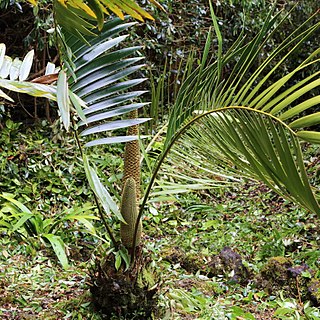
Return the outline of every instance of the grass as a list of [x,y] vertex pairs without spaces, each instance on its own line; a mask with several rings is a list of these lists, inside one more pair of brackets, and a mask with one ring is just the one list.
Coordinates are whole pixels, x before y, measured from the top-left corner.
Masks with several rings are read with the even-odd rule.
[[[249,181],[231,188],[182,195],[175,202],[151,203],[143,221],[145,253],[151,257],[155,271],[160,277],[159,305],[161,309],[158,319],[235,319],[320,319],[319,310],[309,300],[313,298],[308,291],[309,281],[320,282],[319,219],[296,206],[281,199],[263,185]],[[70,266],[68,270],[63,269],[49,244],[38,235],[26,237],[22,227],[14,230],[15,220],[8,212],[5,201],[0,200],[1,219],[0,232],[0,319],[102,319],[98,312],[93,309],[88,291],[89,271],[96,255],[108,248],[108,242],[102,242],[79,221],[65,221],[61,230],[56,231],[66,245]],[[10,192],[33,212],[40,213],[45,221],[84,204],[90,205],[92,201],[71,136],[55,143],[44,127],[34,131],[24,131],[16,124],[8,122],[2,133],[0,162],[2,173],[0,184],[1,193]],[[121,149],[114,151],[110,149],[107,157],[95,157],[96,164],[110,179],[104,182],[117,194],[119,190],[117,182],[121,179],[121,163],[118,156]],[[317,149],[308,148],[306,163],[310,171],[317,170]],[[307,266],[295,276],[289,274],[285,263],[290,263],[291,267]],[[99,222],[91,221],[97,236],[104,232]],[[270,277],[270,271],[278,274],[278,279]],[[91,214],[97,214],[93,208]]]

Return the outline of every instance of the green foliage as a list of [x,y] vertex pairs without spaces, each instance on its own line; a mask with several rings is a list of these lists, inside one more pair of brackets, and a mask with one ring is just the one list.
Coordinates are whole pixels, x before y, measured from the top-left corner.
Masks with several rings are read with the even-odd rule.
[[102,184],[96,172],[89,164],[88,160],[86,156],[84,156],[83,159],[84,163],[84,167],[89,184],[94,193],[96,194],[104,209],[104,213],[109,217],[113,215],[114,214],[120,221],[124,221],[124,219],[120,211],[117,206],[117,205],[112,199],[109,193],[107,188]]
[[[167,317],[182,318],[186,317],[207,320],[213,317],[259,316],[272,319],[274,311],[283,307],[282,300],[290,301],[294,311],[299,310],[300,318],[313,314],[317,317],[316,309],[304,299],[302,304],[287,291],[280,297],[271,296],[255,287],[231,283],[229,274],[220,274],[212,278],[207,277],[206,271],[210,260],[226,246],[230,246],[242,256],[244,264],[250,269],[252,277],[262,269],[266,262],[275,252],[291,258],[295,264],[307,263],[315,272],[319,267],[318,241],[319,225],[317,217],[283,200],[264,186],[248,183],[221,190],[215,189],[193,195],[189,193],[178,196],[175,201],[162,204],[152,203],[143,223],[148,239],[145,250],[153,262],[153,266],[162,274],[161,305],[167,313]],[[90,261],[82,262],[86,255],[76,258],[79,253],[87,251],[89,255],[108,251],[110,244],[94,240],[82,223],[67,221],[69,231],[55,234],[61,236],[68,247],[69,270],[62,270],[54,261],[50,244],[31,237],[26,240],[16,240],[14,234],[10,238],[1,231],[0,272],[1,316],[28,316],[38,319],[77,318],[102,319],[92,308],[86,285],[86,275],[91,265]],[[5,170],[1,183],[1,192],[10,191],[36,215],[38,207],[43,219],[53,219],[61,213],[60,218],[74,210],[69,208],[88,201],[90,194],[88,187],[83,182],[85,178],[79,154],[71,135],[57,142],[47,133],[46,126],[24,132],[22,125],[7,121],[7,125],[2,131],[1,139],[8,143],[1,143],[2,150],[0,158]],[[123,150],[119,144],[116,149],[99,146],[100,153],[91,157],[100,172],[110,173],[110,181],[102,181],[119,191],[117,184],[121,179],[121,165],[117,153]],[[306,163],[310,174],[314,173],[318,149],[307,144],[304,148]],[[36,173],[17,158],[9,160],[10,156],[18,154],[22,143],[30,165],[37,165]],[[190,272],[182,263],[187,253],[197,258],[198,271]],[[166,255],[174,247],[181,248],[182,255],[180,260],[169,262]],[[121,270],[127,267],[128,255],[115,252]],[[100,235],[102,225],[90,220]],[[31,184],[37,186],[31,194],[26,187]],[[19,176],[19,171],[28,174],[28,179]],[[79,214],[91,213],[92,208],[88,210]],[[285,320],[290,314],[282,316]],[[10,283],[6,280],[10,274]],[[102,150],[106,156],[101,157]],[[54,170],[50,163],[56,165]]]
[[[0,212],[0,229],[5,230],[9,235],[17,233],[21,239],[27,241],[31,238],[36,238],[37,238],[45,242],[49,242],[61,264],[65,268],[69,268],[68,259],[65,250],[65,244],[62,238],[66,238],[64,229],[69,228],[68,232],[72,233],[72,229],[68,227],[78,221],[85,227],[83,230],[88,229],[85,231],[95,235],[95,229],[90,220],[98,220],[98,218],[92,215],[88,214],[88,211],[94,207],[86,205],[82,208],[74,208],[67,213],[56,214],[53,218],[47,218],[36,212],[32,213],[29,209],[20,202],[14,199],[13,195],[9,194],[2,194],[1,197],[9,202],[4,203]],[[40,243],[33,242],[32,239],[31,242],[35,247],[36,250],[40,245]]]
[[[85,42],[84,36],[93,35],[92,29],[94,29],[96,23],[99,30],[102,30],[105,20],[105,14],[109,14],[112,12],[123,20],[124,16],[123,12],[130,15],[134,18],[144,22],[144,18],[153,20],[153,17],[144,10],[133,0],[113,1],[105,2],[107,1],[76,1],[72,0],[67,3],[60,0],[55,0],[53,3],[55,14],[55,20],[56,24],[62,27],[66,30]],[[33,3],[38,1],[33,0],[28,0]],[[154,0],[150,1],[157,4],[159,4]]]
[[[222,171],[230,176],[234,174],[261,180],[282,195],[299,203],[314,212],[320,213],[319,205],[314,192],[320,192],[309,185],[303,162],[299,139],[315,142],[319,143],[319,133],[308,126],[312,121],[313,126],[320,122],[315,107],[319,98],[317,93],[320,83],[316,78],[319,71],[315,70],[311,75],[292,83],[289,80],[309,66],[316,65],[318,61],[319,49],[317,49],[284,77],[270,84],[268,83],[281,65],[317,32],[320,25],[317,21],[310,25],[315,16],[311,17],[289,37],[271,51],[268,57],[260,62],[258,67],[254,68],[256,61],[260,59],[259,50],[263,51],[265,45],[282,25],[287,18],[282,19],[279,13],[273,16],[271,11],[261,30],[255,38],[247,43],[241,38],[223,55],[221,34],[214,15],[214,28],[219,40],[218,58],[210,60],[210,47],[213,36],[209,33],[201,63],[186,79],[182,85],[169,119],[165,145],[157,164],[143,203],[145,204],[153,182],[166,156],[172,161],[170,150],[174,148],[177,161],[172,167],[175,173],[183,159],[187,164],[190,157],[200,164],[195,168],[193,176],[201,172],[202,176],[209,172],[213,173]],[[228,65],[234,65],[228,74],[224,74],[223,70]],[[308,94],[312,94],[315,87],[315,97],[309,99]],[[206,171],[200,167],[207,163]],[[303,115],[305,110],[309,112],[308,116]],[[185,166],[181,166],[182,174]],[[303,96],[306,100],[299,100]],[[181,143],[177,146],[180,139]]]
[[[142,108],[147,103],[133,103],[132,101],[144,93],[145,91],[131,89],[140,84],[146,80],[145,78],[137,77],[130,80],[129,75],[136,75],[139,70],[143,67],[143,64],[136,64],[141,61],[142,57],[129,57],[135,54],[140,47],[135,47],[117,48],[117,46],[127,38],[127,35],[119,35],[122,31],[126,31],[134,23],[125,23],[121,20],[116,18],[106,22],[101,34],[95,34],[95,36],[86,38],[89,45],[83,43],[73,36],[66,33],[65,40],[67,46],[69,46],[73,56],[74,68],[68,66],[69,78],[69,85],[72,92],[82,99],[87,104],[82,106],[85,118],[78,124],[81,136],[90,136],[95,137],[95,134],[102,133],[124,128],[145,122],[148,118],[116,120],[132,111]],[[106,137],[88,142],[86,146],[130,141],[138,139],[138,136],[120,136],[118,137]],[[109,120],[113,117],[113,121]]]
[[[52,142],[52,136],[47,137],[45,131],[47,127],[39,127],[36,131],[30,130],[24,133],[21,129],[21,124],[16,124],[7,119],[6,126],[2,129],[1,142],[1,155],[0,159],[2,178],[0,182],[0,191],[5,196],[1,198],[0,229],[6,235],[20,240],[29,244],[31,252],[35,254],[40,247],[52,244],[58,251],[57,256],[61,261],[65,261],[65,257],[60,253],[62,248],[64,253],[65,245],[88,238],[92,242],[97,235],[97,228],[92,221],[98,220],[93,211],[93,207],[88,198],[89,189],[81,182],[85,177],[80,162],[71,145],[66,141]],[[81,198],[81,204],[77,203]]]
[[[47,132],[48,124],[45,120],[35,131],[31,128],[25,129],[20,124],[8,119],[1,131],[1,166],[2,178],[0,182],[0,186],[1,192],[5,192],[12,193],[18,196],[17,200],[26,203],[28,208],[32,211],[37,208],[44,212],[52,214],[61,209],[64,204],[72,206],[76,198],[80,197],[84,203],[88,201],[88,197],[89,189],[81,183],[85,177],[78,153],[72,147],[74,140],[70,137],[57,141],[57,135],[51,134]],[[59,152],[62,148],[65,152]],[[21,201],[23,198],[27,202]]]
[[[155,8],[149,8],[156,19],[155,22],[149,23],[136,29],[136,33],[146,47],[146,57],[155,78],[160,81],[166,61],[171,65],[167,68],[165,77],[168,84],[165,88],[165,97],[169,97],[171,103],[175,102],[173,93],[175,87],[179,87],[181,83],[181,74],[179,77],[179,69],[186,64],[190,52],[195,51],[198,59],[200,59],[205,46],[207,33],[213,22],[207,18],[210,14],[209,1],[203,0],[179,1],[165,0],[161,3],[167,9],[167,14],[163,13]],[[247,40],[251,40],[261,29],[267,16],[275,2],[265,1],[212,1],[224,41],[224,48],[225,52],[234,44],[241,32]],[[276,11],[283,10],[283,16],[291,10],[293,6],[297,5],[290,14],[290,19],[283,23],[283,27],[279,29],[273,40],[266,44],[260,56],[267,56],[271,48],[277,45],[303,23],[309,16],[318,10],[318,1],[300,0],[302,1],[286,1],[276,6]],[[286,61],[274,77],[279,78],[283,76],[287,70],[290,70],[296,61],[300,61],[317,48],[317,40],[310,41],[303,52],[296,53],[293,58]],[[224,69],[224,73],[229,73],[231,65],[229,63]],[[215,51],[217,48],[217,41],[214,37],[213,42]],[[166,109],[166,114],[171,105],[167,104]]]
[[[315,64],[317,52],[310,59],[303,58],[285,79],[271,78],[271,74],[280,69],[275,58],[282,50],[270,51],[270,56],[256,69],[255,58],[260,59],[257,48],[264,49],[266,31],[276,20],[268,20],[257,37],[245,45],[241,38],[224,56],[217,19],[215,25],[218,41],[218,62],[210,63],[210,42],[214,36],[210,33],[198,68],[186,78],[177,100],[167,134],[167,140],[164,151],[165,156],[173,143],[177,143],[176,153],[195,157],[187,163],[192,167],[201,159],[217,161],[219,169],[231,169],[230,175],[202,168],[202,173],[213,175],[212,179],[241,180],[236,176],[240,166],[246,177],[259,178],[278,192],[293,198],[299,203],[316,213],[318,204],[308,183],[299,143],[290,126],[304,127],[310,124],[310,117],[297,123],[295,116],[315,104],[311,101],[299,101],[296,109],[289,115],[287,107],[310,89],[302,86],[307,83],[300,79],[292,87],[289,80],[293,74]],[[306,303],[303,309],[285,298],[267,298],[249,283],[246,288],[232,281],[236,269],[226,274],[209,275],[210,264],[217,253],[226,246],[232,246],[245,257],[244,266],[258,272],[265,259],[273,255],[291,255],[299,264],[303,260],[317,267],[318,260],[316,240],[309,241],[317,230],[317,218],[295,207],[278,206],[279,198],[259,209],[255,209],[261,198],[276,197],[270,190],[263,189],[257,198],[250,202],[252,194],[248,193],[236,203],[234,194],[240,193],[240,189],[229,190],[227,200],[212,190],[195,196],[180,197],[182,203],[189,203],[199,199],[202,204],[185,211],[168,202],[170,210],[145,217],[164,226],[160,229],[147,224],[150,234],[156,236],[147,243],[148,254],[155,260],[159,260],[159,268],[163,274],[170,273],[171,279],[165,283],[167,287],[162,302],[171,313],[205,319],[218,316],[233,319],[240,317],[254,319],[252,309],[258,302],[266,308],[273,307],[276,316],[317,316],[317,311]],[[28,233],[39,237],[52,246],[61,262],[66,265],[66,254],[64,254],[61,231],[63,225],[76,225],[71,242],[84,235],[78,235],[78,221],[92,232],[94,227],[85,215],[64,216],[61,203],[53,209],[57,199],[69,205],[79,200],[74,193],[80,189],[81,198],[87,198],[88,190],[83,184],[83,173],[76,186],[69,175],[73,168],[57,175],[63,178],[65,190],[61,187],[55,174],[59,172],[48,154],[50,170],[44,164],[40,183],[49,182],[42,200],[55,194],[41,211],[29,210],[22,205],[22,200],[36,206],[36,201],[20,191],[15,191],[18,209],[5,204],[4,216],[7,220],[4,226],[13,232]],[[71,36],[63,40],[72,42],[74,50],[78,52],[76,72],[88,68],[75,82],[70,72],[69,85],[89,104],[89,108],[82,111],[84,115],[94,104],[102,102],[110,93],[110,87],[95,88],[95,81],[107,82],[116,80],[128,90],[127,84],[122,77],[134,70],[123,71],[123,65],[114,71],[104,46],[117,44],[117,38],[110,39],[108,44],[103,40],[95,38],[89,48]],[[6,171],[17,178],[11,180],[9,176],[1,186],[13,190],[21,181],[21,172],[27,172],[27,167],[11,172],[11,160],[23,160],[24,156],[5,157],[7,152],[18,147],[11,144],[13,135],[18,133],[18,127],[8,120],[3,139],[9,143],[4,148],[3,164]],[[162,246],[174,244],[197,255],[198,260],[195,266],[199,269],[196,274],[181,263],[186,259],[179,259],[173,264],[163,256]],[[91,120],[97,124],[87,133],[93,136],[113,124],[113,118],[125,106],[115,99],[115,108],[111,103],[112,116],[98,113],[96,119],[93,114],[101,109],[92,109]],[[110,195],[87,160],[86,156],[82,155],[91,187],[100,198],[102,205],[110,206]],[[68,89],[66,74],[62,70],[59,83],[61,113],[68,114],[69,98],[79,110],[84,107]],[[105,78],[100,70],[96,75],[92,70],[100,67],[91,63],[83,54],[90,58],[100,57],[114,74]],[[114,250],[116,267],[120,270],[123,260],[128,268],[129,260],[127,252]],[[176,177],[169,173],[174,191],[189,191],[190,186],[179,186],[175,189],[175,180],[181,171],[176,169],[179,164],[174,164],[171,169],[177,172]],[[295,34],[299,46],[316,30],[317,26],[301,35]],[[37,195],[38,184],[32,179],[32,188],[27,192]],[[278,97],[284,98],[280,105],[284,112],[277,118]],[[72,165],[81,167],[82,163],[72,154]],[[15,301],[26,307],[27,299],[23,296]],[[203,205],[204,197],[208,193],[211,197],[210,202]],[[69,118],[64,117],[66,129],[70,126]],[[73,150],[75,143],[70,137],[69,148]],[[200,189],[204,181],[194,179]],[[288,84],[289,90],[281,91],[284,84]],[[222,72],[230,67],[229,77]],[[46,209],[52,213],[63,212],[55,216],[49,215]],[[96,97],[90,101],[91,89]],[[293,122],[282,123],[293,116]],[[101,146],[97,149],[105,152],[106,146]],[[244,189],[251,191],[250,185],[244,185]],[[310,80],[318,74],[312,71]],[[122,123],[123,127],[130,125],[129,121]],[[153,177],[146,195],[152,188]],[[266,103],[274,112],[264,108]],[[220,109],[206,111],[212,106]],[[98,128],[101,120],[106,126]],[[63,169],[66,162],[59,159]],[[156,212],[157,203],[150,208]],[[264,68],[268,63],[272,72]],[[318,86],[318,82],[310,82],[312,86]],[[301,85],[302,91],[294,92]],[[108,222],[112,222],[112,217],[108,215]],[[239,303],[242,307],[235,307],[234,303]],[[288,49],[293,43],[287,41]],[[78,145],[83,144],[77,136]],[[99,139],[103,145],[108,141]],[[220,159],[226,155],[230,160]],[[146,199],[140,213],[145,209]],[[140,107],[129,105],[129,109]],[[87,124],[85,118],[80,125]],[[156,237],[160,231],[163,237]],[[215,204],[216,198],[222,201]],[[243,103],[246,107],[237,107]],[[122,137],[112,141],[121,141]],[[192,131],[186,131],[194,126]],[[203,139],[201,143],[194,143]]]
[[[81,136],[94,136],[98,133],[106,132],[138,125],[149,120],[148,118],[139,118],[120,120],[114,120],[114,118],[133,112],[145,105],[145,103],[132,103],[133,99],[140,96],[144,91],[127,91],[132,87],[144,82],[144,78],[132,79],[128,80],[128,76],[140,70],[143,65],[134,65],[142,58],[126,58],[136,51],[139,47],[126,48],[114,50],[127,36],[118,34],[133,24],[125,23],[118,18],[109,20],[105,25],[101,33],[93,33],[91,37],[87,36],[84,43],[75,36],[58,27],[57,31],[60,35],[61,44],[60,49],[69,58],[63,62],[65,69],[60,70],[56,86],[50,86],[24,81],[26,77],[23,67],[18,71],[23,73],[23,77],[18,81],[7,79],[0,80],[0,86],[21,93],[27,93],[33,96],[45,97],[57,101],[62,122],[67,132],[72,125],[75,133],[77,145],[83,159],[85,171],[94,194],[94,198],[98,207],[100,215],[112,241],[116,246],[116,241],[109,227],[105,221],[99,206],[99,200],[108,216],[111,211],[122,220],[121,215],[107,190],[100,181],[94,169],[90,166],[86,155],[83,151],[78,133],[79,129]],[[127,136],[99,138],[89,142],[86,146],[92,146],[137,140],[139,138],[136,134]],[[81,119],[77,127],[71,119],[72,105]],[[4,65],[4,54],[5,48],[3,44],[1,57],[0,64]],[[32,62],[28,57],[29,53],[26,59],[29,73]],[[72,57],[75,63],[71,62],[69,52],[73,52]],[[6,78],[10,72],[10,64],[8,70],[4,76]],[[6,94],[2,93],[3,98],[10,99]],[[81,130],[85,124],[87,129]],[[114,121],[109,121],[110,117]]]
[[275,312],[274,315],[275,319],[292,320],[297,320],[301,319],[302,320],[306,319],[314,320],[319,319],[320,315],[319,309],[314,307],[310,306],[310,302],[305,303],[302,307],[293,299],[287,299],[283,297],[283,293],[280,293],[280,299],[276,301],[278,307]]

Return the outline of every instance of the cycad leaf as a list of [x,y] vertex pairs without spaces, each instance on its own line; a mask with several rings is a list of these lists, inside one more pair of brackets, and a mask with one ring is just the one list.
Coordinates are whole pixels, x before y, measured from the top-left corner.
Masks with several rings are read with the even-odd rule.
[[289,124],[290,128],[295,129],[293,128],[297,128],[310,127],[311,126],[320,124],[320,112],[318,112],[313,114],[305,116],[304,116],[294,121]]
[[[102,29],[101,34],[96,37],[92,37],[86,36],[86,40],[89,45],[79,40],[71,34],[67,34],[64,38],[67,46],[71,48],[75,63],[75,67],[73,71],[75,75],[74,80],[70,77],[69,81],[70,89],[74,94],[73,99],[77,96],[86,104],[85,108],[82,104],[82,110],[79,114],[82,121],[78,124],[80,128],[83,124],[98,122],[98,125],[83,130],[80,134],[84,136],[124,128],[142,123],[150,119],[131,119],[110,121],[111,118],[120,116],[142,107],[144,103],[132,103],[132,100],[145,92],[143,90],[129,92],[130,89],[146,80],[145,78],[130,79],[130,76],[140,70],[144,65],[135,64],[140,61],[142,57],[127,57],[135,52],[141,47],[115,49],[122,41],[126,39],[127,35],[119,35],[120,31],[124,31],[133,24],[131,23],[126,23],[117,18],[107,22]],[[125,141],[122,136],[118,139],[100,138],[95,137],[95,142],[86,144],[86,146],[101,144],[103,142],[107,143]],[[80,105],[75,100],[73,104],[79,110]]]
[[84,41],[83,35],[89,35],[94,36],[94,34],[91,30],[94,28],[94,25],[88,22],[88,20],[83,19],[78,13],[77,15],[77,10],[73,7],[69,5],[63,5],[58,1],[54,1],[54,6],[55,14],[58,24],[73,34],[78,38]]
[[90,7],[81,0],[70,0],[72,1],[68,1],[68,3],[76,8],[81,10],[83,15],[89,18],[92,18],[97,19],[97,17],[95,13],[94,13]]
[[[279,15],[271,17],[271,12],[258,35],[251,41],[244,45],[241,40],[234,48],[207,65],[201,65],[188,77],[181,87],[169,121],[166,144],[167,147],[171,140],[187,119],[193,117],[193,110],[207,110],[235,105],[244,105],[254,108],[260,109],[284,120],[293,117],[317,104],[316,98],[301,102],[306,95],[320,85],[318,78],[319,71],[307,74],[306,70],[311,70],[319,64],[319,48],[309,55],[302,63],[275,83],[270,84],[271,76],[277,73],[281,65],[306,43],[320,28],[320,21],[310,24],[317,14],[311,17],[304,23],[289,37],[284,40],[279,46],[275,46],[273,51],[269,53],[265,60],[258,62],[259,66],[257,70],[254,69],[258,59],[260,50],[264,50],[264,45],[277,31],[288,16],[278,23]],[[226,65],[234,63],[234,67],[229,74],[225,74],[219,83],[219,70]],[[294,75],[299,75],[301,80],[297,83],[291,79]],[[219,35],[219,26],[215,23],[215,28]],[[296,106],[296,101],[299,101],[300,105]],[[280,54],[285,54],[281,58]],[[275,60],[280,57],[280,61]],[[253,67],[254,71],[249,70]],[[267,75],[262,77],[263,73]]]
[[123,93],[123,94],[112,97],[110,99],[106,99],[98,102],[92,105],[90,105],[88,109],[84,110],[84,114],[86,115],[109,108],[116,106],[138,97],[147,92],[145,91],[132,91],[134,92]]
[[88,0],[88,4],[89,6],[93,11],[96,17],[98,25],[98,29],[101,30],[103,26],[104,20],[104,9],[101,5],[99,1],[100,0]]
[[70,100],[75,108],[77,112],[77,113],[81,120],[83,124],[87,124],[87,119],[84,113],[83,109],[87,108],[87,107],[84,101],[70,90],[68,92]]
[[83,78],[84,78],[84,82],[86,80],[87,76],[88,76],[98,70],[114,64],[115,63],[121,60],[134,53],[142,47],[138,46],[137,46],[135,47],[124,48],[108,53],[107,53],[97,58],[88,65],[83,66],[77,69],[77,82]]
[[23,60],[20,67],[19,74],[19,81],[23,81],[27,79],[28,77],[32,66],[34,54],[34,50],[30,50],[32,51],[29,51]]
[[80,65],[82,67],[89,63],[100,55],[113,47],[117,45],[121,42],[126,39],[127,35],[123,35],[116,38],[113,38],[107,41],[105,41],[97,45],[89,50],[83,55],[78,58],[75,59],[75,61],[76,65]]
[[81,132],[81,136],[85,136],[91,134],[102,132],[109,131],[117,129],[125,128],[143,123],[150,120],[150,118],[139,118],[137,119],[117,120],[92,127],[92,128],[85,129],[85,130]]
[[102,138],[91,141],[85,144],[85,147],[89,147],[99,145],[111,144],[122,143],[138,140],[140,138],[137,136],[116,136],[114,137]]
[[80,126],[86,124],[92,123],[93,122],[105,120],[114,117],[125,114],[134,110],[136,110],[148,104],[149,103],[134,103],[136,104],[132,104],[119,107],[109,111],[97,114],[93,116],[88,117],[85,121],[80,122],[78,125]]
[[[228,168],[231,173],[239,174],[262,181],[271,188],[283,196],[292,200],[311,211],[320,214],[320,209],[308,181],[303,163],[298,159],[302,158],[300,147],[296,136],[290,129],[270,116],[245,107],[231,107],[226,109],[222,109],[218,112],[208,112],[191,121],[186,130],[181,136],[181,148],[185,148],[185,145],[191,145],[194,150],[190,153],[195,155],[202,154],[202,158],[208,161],[201,169],[205,174],[204,168],[208,168],[213,172],[219,172],[219,168]],[[320,139],[320,133],[308,139]],[[179,154],[182,149],[177,149]],[[188,141],[192,138],[192,143]]]
[[[299,104],[294,107],[290,108],[290,109],[279,116],[279,119],[283,121],[291,118],[312,107],[320,104],[320,96],[317,96],[306,100]],[[320,81],[319,84],[320,86]]]
[[75,93],[84,98],[85,98],[86,95],[91,94],[94,92],[99,91],[111,85],[112,84],[117,82],[137,71],[142,67],[145,65],[137,65],[132,67],[121,70],[109,76],[107,76],[105,72],[101,72],[100,74],[96,73],[93,77],[94,80],[90,77],[89,76],[87,86],[84,87],[80,90],[75,90]]
[[320,132],[310,131],[298,131],[297,134],[297,136],[303,140],[313,143],[318,144],[320,144]]
[[69,130],[70,124],[70,107],[69,94],[67,78],[66,74],[64,70],[60,70],[57,83],[57,102],[61,116],[63,124],[67,132]]
[[[217,58],[208,64],[203,63],[187,77],[180,90],[177,99],[170,115],[164,150],[161,155],[151,180],[151,185],[156,179],[156,174],[160,169],[163,162],[170,153],[176,143],[182,143],[178,153],[186,149],[186,144],[196,148],[195,152],[189,151],[190,155],[200,155],[203,148],[203,154],[200,158],[219,165],[219,169],[228,168],[232,174],[241,173],[247,177],[261,180],[283,196],[293,200],[311,211],[319,213],[319,207],[305,172],[298,138],[315,143],[320,143],[320,133],[312,131],[299,131],[295,134],[289,127],[298,128],[318,124],[319,114],[312,114],[311,108],[319,103],[317,96],[313,98],[313,90],[319,87],[318,71],[313,71],[319,62],[319,49],[310,54],[300,65],[276,82],[270,84],[271,76],[277,73],[282,63],[288,59],[320,29],[320,22],[308,26],[316,14],[304,23],[289,37],[269,54],[264,61],[258,61],[259,68],[255,70],[261,50],[265,48],[265,44],[289,16],[278,22],[279,14],[272,18],[270,13],[259,33],[254,39],[245,45],[240,41],[230,50],[223,55],[219,54]],[[233,70],[220,79],[220,69],[227,65],[233,65]],[[142,204],[143,208],[152,187],[149,186]],[[215,116],[205,114],[206,110],[218,111]],[[202,171],[218,171],[202,165]],[[300,76],[298,83],[291,80],[296,75]],[[219,34],[219,25],[215,23],[216,34]],[[253,110],[256,108],[263,111],[262,113]],[[302,116],[307,109],[309,114]],[[244,105],[248,107],[231,107]],[[290,124],[291,119],[295,120]],[[280,61],[275,60],[280,57]],[[287,121],[287,125],[283,121]]]
[[[106,14],[114,13],[122,20],[125,18],[123,12],[124,12],[141,21],[145,18],[152,20],[154,20],[150,14],[141,8],[138,4],[131,0],[123,0],[119,1],[109,0],[89,0],[85,3],[81,0],[71,0],[67,1],[61,0],[56,0],[54,3],[55,14],[56,20],[60,26],[62,26],[67,30],[75,35],[82,41],[84,40],[83,35],[88,35],[95,26],[91,22],[97,21],[99,31],[103,28],[104,16]],[[34,0],[29,0],[29,2],[35,3]]]
[[87,157],[84,155],[83,159],[84,163],[85,172],[91,188],[98,198],[103,207],[105,212],[107,216],[110,216],[111,212],[115,214],[118,219],[123,222],[125,222],[116,203],[113,201],[108,191],[104,185],[101,182],[96,172],[90,165]]
[[[109,61],[99,59],[100,63],[99,67],[94,70],[95,71],[91,70],[85,74],[83,74],[81,69],[77,71],[77,82],[73,85],[73,89],[76,93],[80,89],[85,88],[89,84],[93,84],[100,79],[105,78],[109,75],[116,72],[128,67],[142,59],[143,58],[132,58],[130,59],[121,60],[110,64]],[[109,58],[105,56],[102,58]]]
[[103,100],[107,100],[112,96],[110,95],[120,94],[124,94],[125,92],[133,87],[138,85],[147,80],[146,78],[141,78],[137,79],[132,79],[120,82],[117,82],[117,83],[106,88],[102,88],[101,90],[97,91],[94,92],[82,98],[88,104],[90,108],[95,107],[96,103],[100,104]]
[[12,58],[7,56],[4,56],[3,62],[1,67],[0,70],[0,78],[4,78],[3,79],[7,78],[10,72],[10,70],[12,63]]
[[154,0],[149,0],[151,4],[152,3],[153,4],[161,10],[165,12],[167,11],[164,9],[164,8],[158,1]]

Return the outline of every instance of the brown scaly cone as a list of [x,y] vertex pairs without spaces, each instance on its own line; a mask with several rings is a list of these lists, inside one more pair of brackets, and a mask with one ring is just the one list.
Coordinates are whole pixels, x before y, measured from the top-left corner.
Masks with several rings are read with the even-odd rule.
[[[130,176],[135,180],[136,188],[137,204],[140,200],[140,149],[138,140],[134,140],[126,143],[124,157],[124,167],[123,186],[123,190],[126,181]],[[139,125],[135,125],[128,128],[127,136],[134,135],[138,136],[139,132]],[[134,119],[138,118],[138,112],[139,111],[135,110],[130,112],[129,117],[130,119]]]
[[[135,183],[136,211],[137,212],[136,216],[138,216],[139,209],[140,193],[140,148],[138,140],[134,140],[126,143],[124,157],[124,165],[123,188],[122,198],[123,197],[122,201],[126,201],[128,197],[124,197],[124,193],[127,183],[129,179],[133,179]],[[121,236],[122,242],[125,247],[130,250],[132,246],[132,241],[130,245],[127,237],[123,238],[123,235],[127,233],[128,229],[131,228],[135,229],[135,224],[128,228],[128,225],[121,223]],[[128,128],[127,132],[127,136],[138,136],[139,132],[139,125],[135,125]],[[136,244],[136,247],[140,242],[142,227],[142,223],[143,222],[139,221],[138,234]],[[134,119],[138,118],[138,110],[134,110],[130,112],[129,117],[130,119]],[[124,203],[121,203],[121,211],[126,211]],[[133,224],[133,220],[130,218],[128,222]],[[133,184],[131,180],[131,190]],[[132,215],[128,215],[131,217]]]

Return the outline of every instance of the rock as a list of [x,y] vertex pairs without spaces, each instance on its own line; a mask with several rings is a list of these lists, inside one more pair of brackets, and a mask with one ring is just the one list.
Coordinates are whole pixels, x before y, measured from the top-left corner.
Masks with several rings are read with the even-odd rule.
[[247,268],[243,264],[241,256],[237,252],[233,251],[230,247],[224,247],[218,255],[213,256],[209,264],[209,271],[208,276],[211,277],[219,275],[229,276],[229,281],[237,283],[246,284],[249,280],[249,272]]

